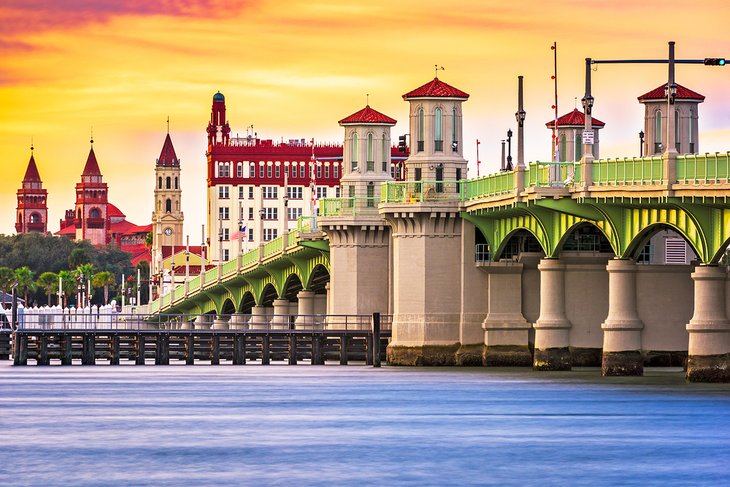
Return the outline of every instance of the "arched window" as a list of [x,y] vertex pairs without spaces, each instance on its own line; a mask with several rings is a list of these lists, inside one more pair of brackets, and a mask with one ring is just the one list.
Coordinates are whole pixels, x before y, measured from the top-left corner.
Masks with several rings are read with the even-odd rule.
[[90,211],[89,216],[90,218],[95,219],[101,218],[101,214],[100,210],[96,208],[92,208]]
[[358,162],[357,163],[358,143],[358,138],[356,133],[353,133],[352,139],[352,143],[351,166],[351,171],[356,171]]
[[36,224],[41,222],[40,215],[37,213],[32,213],[30,216],[30,223]]
[[687,127],[688,135],[687,139],[689,144],[689,153],[696,153],[695,147],[694,134],[694,122],[695,124],[694,117],[695,117],[694,110],[690,109],[689,114]]
[[77,211],[77,219],[80,220],[82,219],[82,212],[80,208]]
[[172,178],[168,177],[166,179],[166,189],[171,189],[171,179]]
[[583,143],[582,141],[582,137],[580,134],[576,134],[575,143],[575,161],[580,161],[582,157],[582,147]]
[[565,134],[561,134],[559,138],[559,161],[566,161],[566,151],[567,153],[566,146],[566,139]]
[[171,211],[172,203],[170,198],[166,199],[166,206],[165,204],[166,210],[165,208],[166,213],[170,213]]
[[452,149],[455,153],[458,151],[457,128],[457,110],[455,106],[452,110]]
[[178,190],[178,177],[175,177],[174,180],[174,189]]
[[654,146],[654,153],[659,153],[662,149],[661,145],[662,143],[662,128],[661,111],[656,109],[654,116],[654,137],[655,141]]
[[161,189],[162,189],[162,179],[161,175],[158,179],[158,188]]
[[418,117],[418,132],[417,151],[419,152],[424,150],[424,140],[425,120],[423,108],[419,108]]
[[435,113],[434,138],[435,145],[434,150],[437,151],[443,151],[443,141],[442,118],[442,108],[436,108]]
[[382,144],[382,172],[387,172],[388,166],[388,145],[385,132],[383,133]]
[[367,171],[374,171],[374,151],[373,134],[369,132],[367,140]]
[[679,110],[675,110],[674,128],[675,140],[675,146],[678,153],[681,153],[680,132],[680,114]]

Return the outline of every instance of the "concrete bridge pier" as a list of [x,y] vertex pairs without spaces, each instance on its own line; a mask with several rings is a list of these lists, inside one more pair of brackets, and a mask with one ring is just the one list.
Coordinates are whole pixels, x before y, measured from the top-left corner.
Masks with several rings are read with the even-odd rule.
[[229,329],[246,329],[247,327],[248,315],[237,313],[231,316],[229,323]]
[[602,360],[602,376],[638,376],[643,375],[642,339],[641,335],[644,325],[638,315],[637,306],[636,282],[637,264],[631,259],[615,259],[609,261],[606,268],[609,276],[609,308],[607,317],[602,325],[604,334]]
[[195,321],[194,328],[197,329],[210,329],[212,324],[208,321],[209,315],[205,314],[201,314],[199,315],[198,315]]
[[229,329],[229,325],[228,321],[222,318],[218,315],[214,318],[214,320],[211,329]]
[[557,259],[546,258],[541,260],[538,266],[540,273],[540,312],[538,320],[534,325],[535,333],[535,345],[533,366],[535,370],[571,370],[572,364],[570,348],[570,332],[571,324],[565,313],[565,265]]
[[258,305],[252,307],[251,312],[251,316],[249,322],[249,328],[254,329],[264,329],[268,327],[268,321],[266,315],[266,307]]
[[704,266],[697,266],[691,276],[694,282],[694,314],[686,328],[689,333],[689,341],[687,371],[687,380],[695,382],[730,382],[730,322],[727,315],[727,295],[726,286],[727,272],[724,267]]
[[315,309],[315,292],[308,290],[302,290],[297,294],[298,304],[298,314],[295,320],[295,327],[298,329],[302,329],[311,328],[313,324],[313,317]]
[[288,299],[280,299],[273,300],[273,316],[271,324],[271,329],[289,329],[288,317],[289,319],[289,305],[290,303]]
[[531,327],[522,313],[522,278],[523,264],[515,262],[494,262],[482,268],[489,274],[488,297],[489,311],[483,323],[485,348],[484,353],[484,366],[531,366],[532,358],[529,348],[529,331]]

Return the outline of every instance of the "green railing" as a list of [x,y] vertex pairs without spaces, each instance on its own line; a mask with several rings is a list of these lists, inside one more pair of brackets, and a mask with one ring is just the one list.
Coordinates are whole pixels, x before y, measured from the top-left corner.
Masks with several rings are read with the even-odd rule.
[[426,181],[391,181],[384,183],[381,187],[381,203],[415,203],[441,201],[461,201],[465,185],[465,180],[457,181],[437,181],[430,180]]
[[626,185],[649,184],[660,184],[663,180],[663,160],[661,156],[655,156],[653,157],[613,159],[597,160],[593,161],[593,185]]
[[233,259],[224,263],[222,266],[222,275],[225,276],[236,271],[237,269],[237,259]]
[[160,299],[160,306],[164,307],[169,305],[171,302],[171,293],[167,293],[167,294],[162,295]]
[[525,185],[529,187],[569,187],[580,181],[580,162],[547,162],[537,161],[529,163],[525,175]]
[[677,158],[676,171],[677,181],[681,183],[709,183],[726,182],[730,176],[730,152],[725,153],[703,154],[691,154],[679,155]]
[[263,257],[267,257],[283,250],[283,237],[279,237],[265,244],[263,250]]
[[203,276],[203,280],[204,286],[210,284],[208,283],[216,282],[218,277],[218,267],[216,266],[205,272]]
[[200,276],[196,276],[191,279],[188,286],[189,291],[194,292],[199,288],[200,284]]
[[474,179],[464,181],[464,190],[463,192],[464,200],[500,195],[509,193],[515,190],[515,175],[514,171],[506,171]]
[[349,197],[345,198],[325,198],[320,200],[320,216],[352,216],[362,214],[376,214],[378,211],[376,198],[372,197]]
[[318,227],[317,228],[316,216],[299,216],[297,222],[297,230],[301,233],[309,233],[316,232]]
[[160,301],[159,299],[149,303],[148,308],[148,314],[152,314],[158,312],[160,308]]
[[297,242],[299,238],[299,232],[298,230],[288,231],[288,238],[287,247],[289,247],[294,246]]
[[258,261],[259,252],[258,248],[256,248],[243,254],[242,259],[242,267],[246,267]]
[[185,286],[184,284],[176,286],[173,290],[173,296],[172,298],[173,302],[174,302],[185,297]]

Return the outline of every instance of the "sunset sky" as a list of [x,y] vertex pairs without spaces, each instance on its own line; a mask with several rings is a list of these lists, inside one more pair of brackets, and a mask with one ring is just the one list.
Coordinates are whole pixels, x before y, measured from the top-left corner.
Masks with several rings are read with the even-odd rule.
[[[172,139],[181,162],[185,232],[198,237],[205,215],[205,129],[215,91],[225,94],[232,133],[244,134],[250,124],[261,138],[302,138],[333,142],[343,140],[343,131],[336,121],[364,107],[367,93],[372,107],[398,120],[392,136],[407,132],[407,104],[400,95],[434,78],[434,63],[445,67],[438,77],[472,96],[464,105],[465,153],[470,162],[469,177],[476,177],[475,146],[480,139],[481,174],[499,169],[500,143],[508,128],[516,129],[517,75],[525,75],[526,159],[550,159],[550,133],[544,124],[552,118],[552,42],[558,45],[559,105],[561,114],[570,111],[583,94],[584,58],[659,58],[667,56],[667,41],[674,39],[679,59],[730,56],[730,40],[726,25],[730,10],[727,0],[686,2],[645,0],[579,1],[530,1],[338,0],[156,0],[4,0],[0,5],[0,148],[4,171],[0,199],[0,233],[14,234],[15,197],[29,158],[32,137],[40,174],[49,193],[49,230],[55,232],[65,209],[74,207],[74,188],[87,157],[92,125],[98,162],[110,189],[110,198],[135,224],[148,224],[152,213],[153,169],[164,140],[168,115]],[[668,69],[664,65],[601,66],[593,73],[594,115],[607,124],[601,135],[601,157],[638,155],[638,133],[643,127],[643,110],[636,97],[666,82]],[[709,152],[730,150],[730,67],[678,66],[676,81],[708,97],[700,107],[700,150]]]

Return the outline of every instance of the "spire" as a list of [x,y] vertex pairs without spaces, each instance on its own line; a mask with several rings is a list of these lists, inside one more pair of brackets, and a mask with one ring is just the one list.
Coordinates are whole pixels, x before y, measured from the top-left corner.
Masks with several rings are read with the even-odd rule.
[[92,146],[89,153],[82,175],[83,176],[101,176],[101,174],[95,155],[93,148],[93,139],[91,139]]
[[25,175],[23,179],[23,183],[34,182],[41,182],[41,180],[34,157],[33,152],[33,146],[31,146],[31,154],[30,158]]
[[179,166],[179,161],[176,155],[171,139],[169,132],[166,136],[160,155],[157,161],[157,166],[170,166],[172,167]]

